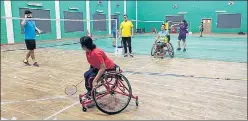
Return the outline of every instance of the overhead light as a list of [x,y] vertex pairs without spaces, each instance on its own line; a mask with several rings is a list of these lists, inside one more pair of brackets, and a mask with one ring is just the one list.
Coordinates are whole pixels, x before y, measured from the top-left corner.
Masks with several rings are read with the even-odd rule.
[[34,6],[41,7],[42,5],[42,3],[34,3],[28,2],[27,5],[30,6]]
[[176,14],[187,14],[187,12],[179,12]]
[[97,13],[103,13],[103,10],[96,10]]
[[80,8],[73,7],[69,7],[69,10],[78,10]]
[[120,15],[120,12],[115,12],[116,15]]
[[214,11],[217,13],[225,13],[227,11]]

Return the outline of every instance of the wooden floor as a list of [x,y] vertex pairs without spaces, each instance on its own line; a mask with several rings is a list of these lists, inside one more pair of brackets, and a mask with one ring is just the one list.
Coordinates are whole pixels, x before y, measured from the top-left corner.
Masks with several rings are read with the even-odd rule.
[[[28,119],[55,119],[62,120],[66,119],[85,120],[105,119],[112,120],[135,120],[162,119],[166,120],[181,119],[222,119],[224,120],[247,119],[247,63],[238,63],[214,61],[173,58],[157,59],[152,57],[137,55],[133,58],[127,58],[116,56],[110,53],[109,55],[124,71],[124,75],[128,76],[128,78],[132,86],[133,94],[139,96],[139,107],[135,107],[135,101],[132,99],[129,105],[122,113],[115,115],[106,115],[99,111],[96,107],[88,109],[87,113],[82,111],[77,97],[67,97],[64,93],[64,88],[68,85],[77,83],[83,79],[83,74],[89,67],[83,51],[62,50],[50,49],[45,49],[37,49],[36,54],[40,67],[26,66],[22,63],[26,51],[20,50],[21,51],[1,52],[1,117],[8,119],[14,117],[19,120]],[[79,87],[80,92],[86,92],[83,83]]]

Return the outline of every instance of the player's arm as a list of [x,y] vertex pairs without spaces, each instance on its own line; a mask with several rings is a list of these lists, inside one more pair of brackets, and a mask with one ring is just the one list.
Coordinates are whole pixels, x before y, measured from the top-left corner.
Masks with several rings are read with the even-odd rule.
[[101,53],[95,53],[95,55],[93,56],[96,62],[97,62],[101,65],[100,66],[99,70],[96,76],[93,81],[93,85],[96,85],[97,81],[98,79],[99,81],[99,79],[105,71],[106,70],[106,66],[104,62],[104,60]]
[[155,38],[155,43],[156,43],[159,37],[159,34],[157,34],[157,36]]
[[175,24],[173,25],[170,26],[173,27],[178,25],[180,24]]
[[131,21],[130,21],[131,22],[131,26],[132,36],[132,38],[134,34],[133,25]]
[[106,69],[106,67],[105,63],[101,63],[103,64],[100,64],[100,68],[96,76],[93,81],[93,85],[96,85],[97,84],[97,80],[99,80],[99,79],[104,73]]
[[37,33],[41,33],[42,31],[38,28],[36,27],[38,26],[35,26],[35,30],[39,32]]
[[25,15],[23,21],[22,19],[21,25],[25,26],[26,25],[26,21],[27,15]]

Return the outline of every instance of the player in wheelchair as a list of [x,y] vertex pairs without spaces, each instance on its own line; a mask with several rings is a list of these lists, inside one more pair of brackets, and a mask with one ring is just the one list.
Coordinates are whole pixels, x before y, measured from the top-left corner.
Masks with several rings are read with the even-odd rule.
[[[169,32],[166,28],[165,30],[165,24],[162,24],[161,27],[161,31],[159,32],[158,33],[157,37],[155,39],[155,43],[153,47],[152,46],[151,54],[152,56],[157,55],[164,57],[163,56],[165,55],[166,51],[170,52],[169,53],[172,58],[172,54],[170,54],[171,53],[172,53],[171,51],[173,51],[173,56],[174,56],[174,51],[171,43],[170,42],[170,37]],[[167,47],[167,50],[166,50],[164,50],[164,47]]]
[[[87,60],[90,65],[90,69],[84,73],[85,83],[85,88],[87,89],[87,93],[79,96],[80,103],[81,103],[83,107],[83,111],[87,110],[86,105],[87,107],[87,104],[95,102],[94,104],[96,105],[99,110],[105,113],[110,114],[115,114],[120,112],[125,109],[128,105],[132,97],[136,99],[136,104],[138,107],[138,99],[137,95],[135,98],[132,94],[132,91],[131,86],[129,82],[125,76],[120,73],[123,71],[121,71],[119,66],[114,63],[105,53],[104,51],[96,47],[97,46],[93,43],[91,38],[87,36],[85,36],[80,38],[80,43],[83,50],[86,51],[86,56]],[[115,97],[117,95],[128,96],[125,101],[118,101],[120,102],[124,102],[125,104],[120,107],[116,110],[109,109],[110,106],[117,107],[114,105],[112,105],[113,101],[111,97]],[[115,103],[119,103],[118,102],[117,100],[121,100],[121,98],[119,99],[115,98]],[[109,102],[104,102],[109,99],[111,101]],[[111,95],[110,97],[107,95]]]
[[[90,98],[91,95],[91,91],[94,86],[102,75],[104,74],[106,70],[114,70],[118,67],[105,53],[102,49],[96,47],[96,46],[93,42],[91,38],[87,36],[85,36],[80,38],[80,43],[83,50],[86,51],[86,56],[87,60],[90,65],[90,69],[86,72],[84,74],[85,82],[85,86],[87,90],[86,97]],[[90,77],[94,77],[94,79],[90,79]]]

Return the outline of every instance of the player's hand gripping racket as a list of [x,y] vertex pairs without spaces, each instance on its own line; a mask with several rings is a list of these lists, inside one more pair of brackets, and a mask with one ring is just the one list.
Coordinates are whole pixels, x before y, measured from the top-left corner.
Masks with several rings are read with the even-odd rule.
[[65,88],[65,93],[70,96],[76,94],[77,92],[77,87],[83,80],[78,83],[79,84],[74,85],[70,85]]

